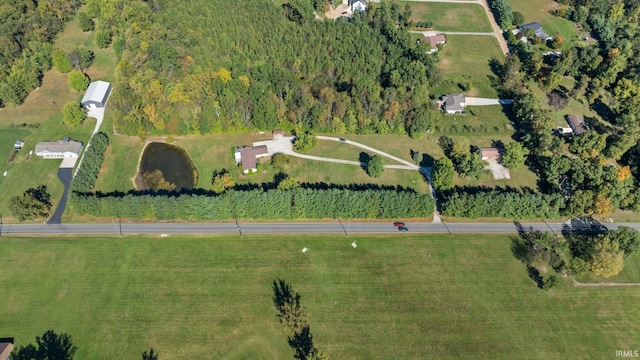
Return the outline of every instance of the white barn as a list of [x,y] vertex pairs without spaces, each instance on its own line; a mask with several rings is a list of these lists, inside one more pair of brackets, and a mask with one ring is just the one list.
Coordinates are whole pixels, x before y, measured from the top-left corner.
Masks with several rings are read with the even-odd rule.
[[110,83],[103,81],[95,81],[90,84],[81,102],[82,106],[87,109],[100,108],[104,108],[106,104],[111,91],[111,87]]
[[75,141],[64,140],[60,140],[56,142],[41,142],[36,145],[35,150],[35,154],[46,159],[76,158],[80,155],[83,146],[81,142]]

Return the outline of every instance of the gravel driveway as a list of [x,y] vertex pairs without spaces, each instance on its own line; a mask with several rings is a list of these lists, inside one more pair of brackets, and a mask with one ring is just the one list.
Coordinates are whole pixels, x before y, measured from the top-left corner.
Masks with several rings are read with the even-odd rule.
[[490,164],[484,169],[489,169],[491,172],[495,180],[506,179],[510,179],[510,174],[509,169],[508,169],[500,164],[499,164],[497,160],[488,160],[486,161]]

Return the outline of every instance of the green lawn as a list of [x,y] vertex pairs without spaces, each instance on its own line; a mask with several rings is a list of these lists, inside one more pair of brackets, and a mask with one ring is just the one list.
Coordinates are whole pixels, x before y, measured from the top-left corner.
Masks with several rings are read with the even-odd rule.
[[[63,125],[61,111],[64,104],[71,101],[80,101],[84,93],[72,90],[68,85],[67,74],[62,74],[53,69],[44,74],[42,85],[30,93],[22,105],[0,109],[0,155],[5,157],[0,165],[0,174],[7,170],[7,176],[0,177],[0,213],[6,223],[14,221],[7,206],[10,198],[23,192],[30,187],[45,185],[52,196],[53,212],[63,191],[63,186],[57,178],[57,170],[60,165],[60,160],[46,160],[32,156],[29,160],[25,160],[29,151],[34,150],[36,143],[43,141],[53,141],[69,137],[87,144],[90,135],[95,125],[95,119],[88,119],[80,126],[71,129]],[[85,71],[93,79],[109,79],[108,74],[112,74],[116,65],[116,57],[112,49],[98,49],[93,46],[93,33],[85,33],[81,32],[75,19],[65,25],[65,29],[56,39],[54,46],[70,50],[74,44],[83,45],[93,50],[96,56],[94,64]],[[16,140],[25,140],[25,145],[12,164],[5,164]]]
[[[353,236],[348,239],[339,236],[217,237],[152,237],[44,239],[4,238],[0,246],[0,290],[4,299],[0,314],[0,332],[14,337],[18,345],[29,342],[49,328],[70,333],[78,348],[77,359],[137,358],[152,346],[162,359],[247,358],[279,359],[292,358],[284,327],[278,323],[272,300],[272,281],[284,278],[301,295],[316,346],[334,359],[528,359],[611,358],[617,349],[638,349],[640,287],[573,288],[566,281],[550,291],[539,290],[528,276],[524,265],[512,257],[509,237],[493,235],[424,235],[400,234],[392,236]],[[311,250],[304,255],[299,250],[305,246]],[[355,250],[349,245],[353,240],[359,245]]]
[[509,2],[514,12],[519,12],[523,14],[525,19],[525,23],[532,22],[539,22],[542,26],[544,31],[552,37],[561,36],[564,40],[562,48],[567,50],[576,42],[579,33],[572,21],[555,16],[552,12],[558,8],[563,6],[554,1],[546,0],[510,0]]
[[512,106],[510,105],[492,105],[490,106],[472,106],[465,108],[465,115],[451,115],[443,113],[439,114],[438,123],[436,127],[437,132],[447,135],[452,134],[463,134],[471,136],[484,135],[509,135],[513,134],[513,127],[509,118]]
[[411,18],[414,22],[427,21],[432,22],[434,30],[445,31],[492,32],[491,26],[484,10],[480,5],[476,4],[433,3],[415,2],[405,2],[411,6],[412,14]]
[[[437,65],[442,77],[431,93],[437,97],[450,93],[463,93],[468,96],[497,98],[497,91],[493,88],[491,79],[495,77],[490,66],[490,61],[495,60],[502,62],[504,58],[497,41],[494,37],[484,36],[445,35],[447,42],[437,54],[441,58]],[[462,92],[461,87],[465,87],[471,81],[471,90]]]

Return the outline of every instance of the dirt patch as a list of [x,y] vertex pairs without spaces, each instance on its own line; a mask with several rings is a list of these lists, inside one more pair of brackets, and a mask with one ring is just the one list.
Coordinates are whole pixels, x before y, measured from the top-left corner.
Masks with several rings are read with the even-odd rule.
[[499,164],[497,160],[487,160],[489,164],[489,165],[485,168],[490,170],[494,179],[496,180],[505,179],[510,179],[510,174],[509,169],[508,169],[500,164]]

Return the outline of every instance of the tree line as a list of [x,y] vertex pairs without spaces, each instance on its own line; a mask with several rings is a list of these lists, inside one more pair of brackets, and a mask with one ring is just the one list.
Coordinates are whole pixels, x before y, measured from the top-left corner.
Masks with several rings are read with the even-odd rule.
[[219,195],[207,192],[183,193],[160,192],[156,193],[144,193],[134,192],[126,194],[118,193],[102,194],[73,192],[70,196],[70,203],[77,214],[82,215],[87,214],[100,217],[115,217],[141,219],[180,219],[203,220],[254,219],[276,220],[281,219],[327,219],[331,218],[362,219],[374,218],[387,219],[402,217],[429,217],[434,211],[434,200],[428,195],[424,195],[409,191],[328,189],[293,188],[289,190],[278,189],[241,191],[237,190],[229,190]]
[[71,181],[70,190],[74,192],[86,193],[90,192],[93,188],[97,179],[104,157],[106,151],[109,144],[109,137],[103,132],[97,132],[90,140],[89,145],[85,151],[83,157],[82,162],[79,167],[76,174]]
[[355,14],[350,20],[316,21],[308,13],[318,4],[310,0],[300,0],[280,6],[271,1],[261,0],[240,3],[202,0],[179,3],[156,0],[123,2],[118,7],[105,0],[87,0],[87,14],[97,17],[112,34],[114,48],[120,59],[115,75],[117,89],[109,102],[117,130],[132,135],[171,133],[189,133],[236,132],[282,128],[291,130],[297,127],[321,132],[344,133],[387,133],[419,135],[429,128],[431,120],[428,87],[437,74],[434,57],[426,53],[426,45],[412,41],[409,35],[410,9],[395,2],[370,3],[364,14]]

